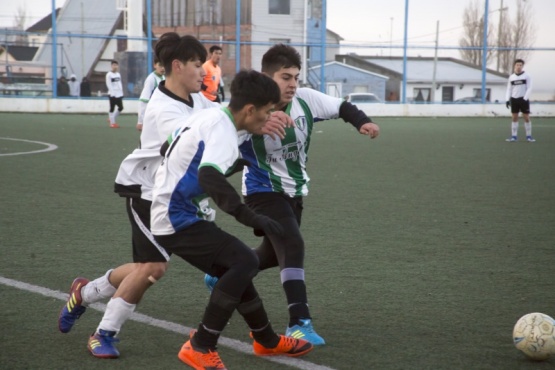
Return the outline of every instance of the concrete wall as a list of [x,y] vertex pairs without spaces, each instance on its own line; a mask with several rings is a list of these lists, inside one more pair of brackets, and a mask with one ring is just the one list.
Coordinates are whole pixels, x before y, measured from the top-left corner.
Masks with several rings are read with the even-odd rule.
[[[509,117],[510,113],[504,104],[404,104],[357,104],[358,107],[371,117],[417,117],[490,117],[498,115]],[[109,108],[108,98],[90,98],[86,99],[70,98],[47,99],[41,98],[5,98],[0,96],[0,112],[54,113],[86,113],[103,114],[108,112]],[[532,117],[555,117],[555,103],[531,103]],[[137,114],[138,99],[124,99],[124,109],[123,114]]]

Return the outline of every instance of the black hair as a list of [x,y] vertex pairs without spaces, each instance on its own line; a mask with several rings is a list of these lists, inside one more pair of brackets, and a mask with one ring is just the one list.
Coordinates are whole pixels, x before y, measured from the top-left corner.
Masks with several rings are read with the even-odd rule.
[[212,53],[217,50],[220,50],[221,52],[222,48],[222,47],[215,45],[214,45],[209,48],[209,52]]
[[518,63],[522,63],[524,65],[525,63],[523,59],[516,59],[513,64],[513,66],[517,64]]
[[282,68],[296,67],[301,69],[301,56],[294,47],[282,44],[276,44],[266,51],[262,59],[262,72],[263,72],[271,76],[277,71]]
[[155,54],[164,66],[167,75],[171,75],[172,69],[172,62],[176,59],[184,63],[190,61],[197,60],[197,59],[203,63],[206,61],[207,53],[205,47],[194,37],[189,35],[181,36],[174,32],[169,32],[162,35],[156,44],[155,49]]
[[230,87],[231,97],[229,104],[229,108],[234,111],[238,111],[248,104],[253,104],[257,109],[271,103],[276,104],[280,102],[281,95],[280,90],[277,84],[273,79],[262,73],[252,70],[241,70],[235,77],[232,82]]
[[119,64],[117,60],[113,60],[112,59],[111,64],[115,64],[119,65]]

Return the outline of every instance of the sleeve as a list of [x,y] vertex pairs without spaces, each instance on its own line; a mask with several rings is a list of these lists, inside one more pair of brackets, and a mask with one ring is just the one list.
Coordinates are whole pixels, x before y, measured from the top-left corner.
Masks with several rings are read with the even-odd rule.
[[341,98],[336,98],[309,88],[299,88],[297,91],[297,96],[305,101],[308,105],[314,117],[315,121],[321,120],[334,119],[339,117],[339,113],[340,107],[344,100]]
[[224,176],[229,174],[234,168],[236,162],[239,158],[238,137],[234,127],[228,122],[214,121],[209,125],[203,125],[202,129],[203,131],[202,135],[205,147],[202,156],[199,167],[210,166],[218,169]]
[[111,96],[112,96],[111,85],[110,78],[110,74],[109,71],[106,75],[105,79],[106,85],[108,91],[108,95]]
[[147,103],[149,100],[155,87],[155,77],[153,73],[150,73],[145,80],[141,94],[139,98],[140,101],[143,102]]
[[532,88],[532,81],[530,75],[527,74],[526,80],[526,84],[527,88],[524,97],[525,100],[529,100],[531,94]]
[[138,112],[138,123],[143,123],[145,113],[147,105],[147,102],[145,102],[141,100],[139,100],[138,105],[139,103]]
[[362,125],[372,122],[371,118],[367,116],[364,112],[356,107],[357,106],[352,104],[349,102],[345,101],[340,105],[339,116],[340,118],[354,126],[358,131]]

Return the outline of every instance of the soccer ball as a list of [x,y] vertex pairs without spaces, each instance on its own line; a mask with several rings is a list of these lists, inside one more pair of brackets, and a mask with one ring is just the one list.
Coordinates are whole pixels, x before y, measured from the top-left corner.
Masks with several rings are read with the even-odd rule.
[[545,360],[555,353],[555,320],[546,314],[536,312],[527,314],[521,317],[514,326],[513,333],[513,339],[514,345],[528,357],[534,360]]

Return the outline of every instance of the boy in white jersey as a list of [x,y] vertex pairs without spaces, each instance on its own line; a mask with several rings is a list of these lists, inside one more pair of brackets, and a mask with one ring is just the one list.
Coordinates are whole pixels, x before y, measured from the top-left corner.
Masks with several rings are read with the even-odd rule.
[[522,112],[526,135],[526,140],[529,142],[533,142],[537,141],[532,136],[532,124],[530,118],[530,105],[529,101],[531,93],[532,85],[531,77],[523,70],[524,62],[521,58],[514,61],[514,73],[510,75],[507,86],[506,97],[506,106],[511,109],[512,116],[511,131],[511,137],[505,140],[509,142],[516,142],[518,138],[519,112]]
[[[119,126],[116,122],[117,118],[123,109],[123,89],[121,80],[121,76],[119,72],[119,63],[115,60],[111,60],[111,70],[107,73],[105,78],[108,91],[110,106],[108,122],[109,122],[111,128],[119,128]],[[116,105],[118,108],[117,112],[115,109]]]
[[144,82],[143,88],[141,94],[139,98],[138,121],[136,127],[138,131],[142,130],[144,115],[146,110],[147,104],[155,90],[158,86],[164,79],[165,70],[163,64],[159,61],[158,57],[154,57],[154,68],[153,72],[148,75]]
[[249,227],[262,230],[269,235],[283,235],[284,230],[279,223],[265,216],[256,214],[241,202],[240,196],[226,178],[244,167],[245,161],[240,158],[238,145],[245,135],[244,131],[260,134],[263,126],[280,97],[279,88],[272,79],[256,71],[240,71],[231,83],[231,99],[228,107],[205,110],[192,115],[170,144],[164,147],[165,158],[156,174],[151,212],[151,227],[157,241],[167,250],[177,255],[204,272],[218,276],[219,280],[213,289],[201,322],[196,331],[191,332],[190,339],[182,347],[178,355],[181,361],[196,369],[226,369],[216,350],[217,340],[236,308],[243,317],[251,332],[254,353],[259,356],[272,355],[300,356],[310,351],[313,347],[308,341],[277,335],[273,330],[262,302],[252,282],[258,271],[259,262],[255,252],[241,241],[217,227],[212,220],[212,214],[206,207],[208,197],[212,198],[221,210],[235,217],[237,221]]
[[[340,118],[350,123],[362,134],[374,139],[379,133],[379,127],[368,117],[354,105],[341,99],[332,97],[308,88],[297,88],[301,65],[300,55],[293,47],[279,44],[270,48],[264,55],[262,61],[262,72],[273,78],[281,89],[281,99],[276,108],[284,111],[289,114],[295,123],[294,127],[286,129],[287,134],[284,140],[274,140],[266,136],[253,135],[252,139],[242,144],[240,148],[242,155],[252,164],[243,171],[243,192],[246,204],[256,212],[263,214],[279,222],[286,231],[286,236],[265,235],[261,244],[256,250],[260,263],[260,271],[279,265],[281,281],[286,295],[290,319],[286,334],[292,337],[306,339],[314,345],[325,345],[325,340],[314,331],[308,306],[304,272],[304,242],[300,231],[300,227],[304,196],[308,194],[309,177],[306,171],[306,163],[310,140],[314,122],[318,120]],[[259,229],[255,234],[264,235]],[[210,283],[211,279],[206,277],[205,282]]]
[[[90,303],[112,298],[108,303],[106,311],[97,329],[89,339],[88,349],[97,358],[118,358],[119,352],[113,343],[119,341],[116,337],[123,324],[133,312],[146,290],[164,275],[168,265],[169,254],[155,242],[150,230],[150,211],[155,173],[161,162],[160,148],[170,134],[182,126],[188,117],[196,111],[219,106],[205,98],[199,91],[205,73],[202,64],[206,58],[206,50],[198,40],[191,36],[180,37],[177,33],[171,32],[161,36],[155,47],[155,53],[164,65],[167,77],[154,92],[146,109],[143,129],[141,133],[140,147],[127,156],[121,164],[115,182],[115,192],[126,199],[126,208],[132,228],[133,262],[108,270],[105,275],[91,281],[81,277],[76,278],[71,286],[68,302],[62,309],[59,316],[59,328],[62,333],[68,333]],[[261,132],[277,137],[283,137],[284,133],[283,127],[287,122],[282,115],[275,113],[265,126]]]

